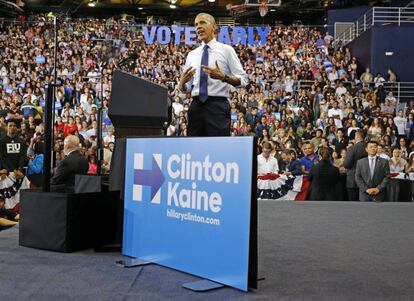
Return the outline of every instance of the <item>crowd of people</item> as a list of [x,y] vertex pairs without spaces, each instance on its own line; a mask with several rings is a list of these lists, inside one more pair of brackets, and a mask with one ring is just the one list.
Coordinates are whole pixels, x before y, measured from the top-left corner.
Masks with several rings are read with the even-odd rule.
[[[278,26],[271,29],[265,45],[248,46],[240,45],[233,46],[249,78],[249,84],[244,88],[234,88],[229,96],[231,107],[231,133],[235,136],[257,136],[259,152],[267,146],[270,155],[277,160],[277,172],[294,175],[308,174],[319,159],[328,159],[344,174],[347,168],[344,160],[350,147],[356,143],[356,133],[363,131],[378,141],[378,156],[389,160],[392,172],[414,171],[414,126],[414,100],[400,110],[392,86],[398,76],[390,69],[387,75],[373,74],[368,67],[360,74],[361,67],[348,48],[336,46],[332,36],[317,29],[303,26]],[[14,22],[0,21],[0,149],[2,167],[0,173],[15,172],[30,175],[42,173],[44,124],[43,118],[46,96],[46,86],[53,81],[56,72],[58,87],[55,94],[54,115],[54,147],[56,164],[64,158],[64,139],[69,135],[78,136],[81,146],[79,152],[88,158],[90,173],[97,173],[97,128],[102,127],[104,151],[102,171],[108,173],[116,134],[107,114],[112,82],[112,73],[117,67],[116,63],[136,51],[138,58],[125,67],[130,73],[168,87],[173,104],[173,120],[166,131],[166,135],[187,136],[188,109],[191,101],[191,95],[178,90],[178,83],[187,54],[195,46],[177,45],[173,41],[166,45],[147,45],[139,28],[130,22],[98,19],[62,20],[58,34],[57,67],[54,71],[54,32],[52,22],[43,16],[33,16]],[[18,154],[23,160],[9,166],[3,166],[6,158]],[[98,125],[97,112],[102,103],[103,123]],[[384,89],[384,82],[392,83],[390,89]],[[299,84],[305,81],[312,84],[305,86]],[[19,145],[14,148],[9,148],[10,143]]]

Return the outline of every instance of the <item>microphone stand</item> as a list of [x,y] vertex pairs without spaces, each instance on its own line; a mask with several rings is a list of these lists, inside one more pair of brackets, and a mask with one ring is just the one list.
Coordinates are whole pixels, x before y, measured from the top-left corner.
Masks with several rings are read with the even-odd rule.
[[103,88],[103,81],[104,79],[103,74],[103,70],[106,65],[105,63],[101,63],[100,66],[100,75],[101,82],[100,84],[101,88],[100,99],[98,109],[97,124],[98,122],[97,135],[97,175],[101,175],[102,173],[102,164],[104,151],[103,147],[102,138],[102,117],[103,99],[104,95]]
[[44,163],[43,186],[42,188],[43,192],[50,192],[51,166],[52,168],[52,155],[54,154],[53,147],[53,115],[53,111],[55,99],[55,91],[57,84],[57,59],[58,37],[58,23],[57,17],[55,14],[54,19],[54,30],[55,34],[54,41],[54,66],[53,83],[48,83],[46,99],[44,120],[45,124],[45,150]]

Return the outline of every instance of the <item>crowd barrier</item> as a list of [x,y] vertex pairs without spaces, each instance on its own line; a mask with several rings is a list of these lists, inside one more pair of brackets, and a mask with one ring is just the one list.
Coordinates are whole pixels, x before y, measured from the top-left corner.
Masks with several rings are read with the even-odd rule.
[[[262,176],[258,176],[257,192],[258,200],[263,200],[284,201],[291,200],[300,201],[309,200],[307,197],[309,193],[310,183],[305,175],[297,176],[287,176],[275,174],[270,174]],[[390,181],[388,186],[387,195],[387,201],[392,202],[412,202],[412,187],[414,184],[414,173],[407,174],[403,173],[391,173]],[[341,174],[339,180],[336,185],[335,189],[337,197],[336,201],[348,201],[346,185],[346,174]]]

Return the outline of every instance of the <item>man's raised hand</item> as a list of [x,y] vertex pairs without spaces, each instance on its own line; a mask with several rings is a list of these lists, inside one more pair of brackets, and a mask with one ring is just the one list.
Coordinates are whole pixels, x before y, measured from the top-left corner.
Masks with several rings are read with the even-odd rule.
[[189,67],[188,69],[183,72],[180,78],[179,86],[180,90],[185,90],[185,84],[194,76],[196,69],[192,67]]
[[225,75],[221,70],[216,60],[215,64],[216,66],[215,68],[211,68],[207,66],[203,65],[201,66],[204,72],[210,77],[214,79],[221,80],[223,80],[225,76]]

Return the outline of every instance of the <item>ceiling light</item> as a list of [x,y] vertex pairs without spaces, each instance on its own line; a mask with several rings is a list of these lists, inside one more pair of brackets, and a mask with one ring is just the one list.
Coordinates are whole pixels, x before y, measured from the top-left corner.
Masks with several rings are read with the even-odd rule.
[[214,0],[208,0],[208,2],[213,3],[216,1]]
[[171,4],[175,4],[177,1],[178,0],[171,0]]
[[96,3],[95,2],[91,2],[87,4],[89,5],[87,6],[91,7],[95,7]]
[[275,12],[277,10],[274,9],[270,9],[270,12]]
[[138,10],[143,10],[143,7],[138,7]]
[[175,9],[176,7],[177,6],[172,4],[169,6],[171,9]]

